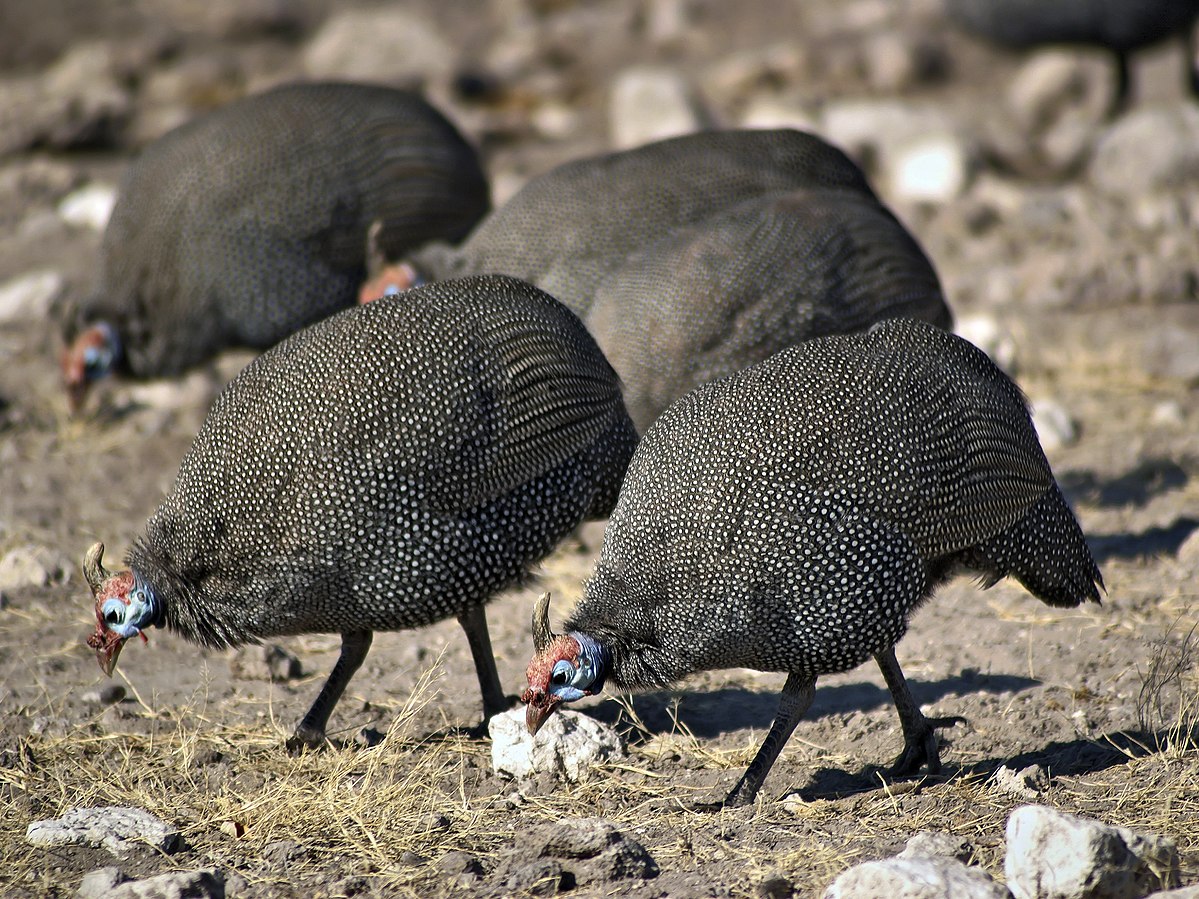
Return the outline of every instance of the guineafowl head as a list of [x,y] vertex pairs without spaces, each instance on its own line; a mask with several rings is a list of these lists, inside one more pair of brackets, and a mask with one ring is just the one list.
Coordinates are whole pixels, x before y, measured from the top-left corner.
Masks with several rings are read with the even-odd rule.
[[526,724],[530,734],[535,734],[544,722],[562,702],[571,702],[601,691],[609,667],[610,653],[602,644],[585,634],[577,632],[558,636],[551,631],[548,617],[550,596],[547,592],[539,597],[533,611],[532,624],[535,653],[527,668],[526,674],[529,685],[520,698],[526,705]]
[[364,304],[385,296],[396,294],[426,283],[409,263],[395,263],[383,268],[360,287],[358,299],[359,304]]
[[152,588],[131,570],[112,573],[102,566],[103,543],[96,543],[87,552],[83,566],[85,577],[94,595],[97,624],[96,631],[87,639],[87,644],[96,651],[99,664],[105,674],[111,676],[122,648],[126,640],[139,634],[144,642],[149,642],[143,630],[159,621],[161,614],[161,604]]
[[106,322],[99,322],[83,330],[62,353],[60,360],[71,412],[75,413],[82,407],[88,389],[93,382],[111,374],[121,354],[121,345],[116,330]]

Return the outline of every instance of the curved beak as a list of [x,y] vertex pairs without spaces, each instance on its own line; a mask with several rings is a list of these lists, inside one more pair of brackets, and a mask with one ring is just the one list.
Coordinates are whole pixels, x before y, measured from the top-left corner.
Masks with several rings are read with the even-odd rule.
[[526,702],[526,726],[529,734],[535,736],[543,724],[556,709],[561,701],[552,695],[544,693],[531,694],[530,690],[521,699]]
[[97,662],[106,675],[111,677],[126,639],[111,631],[102,631],[98,628],[96,632],[88,637],[87,644],[96,650]]

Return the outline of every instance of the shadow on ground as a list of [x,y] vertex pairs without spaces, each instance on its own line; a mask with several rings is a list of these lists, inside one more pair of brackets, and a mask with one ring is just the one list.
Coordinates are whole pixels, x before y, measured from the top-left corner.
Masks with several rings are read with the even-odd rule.
[[[682,728],[701,738],[713,738],[725,733],[748,728],[769,728],[777,710],[779,694],[771,691],[752,691],[740,688],[727,688],[704,692],[659,692],[637,695],[631,700],[635,712],[649,734],[668,733]],[[981,692],[997,694],[1021,691],[1041,683],[1030,678],[1008,675],[990,675],[968,670],[959,675],[932,682],[908,680],[916,702],[922,705],[934,703],[947,696]],[[806,718],[871,710],[894,705],[887,689],[868,683],[819,686]],[[621,705],[614,700],[589,709],[589,715],[613,726],[633,726]],[[637,740],[636,728],[629,739]]]

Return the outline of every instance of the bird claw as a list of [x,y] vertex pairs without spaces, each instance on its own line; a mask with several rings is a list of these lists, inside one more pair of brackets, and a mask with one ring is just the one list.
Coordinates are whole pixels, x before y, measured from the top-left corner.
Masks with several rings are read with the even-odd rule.
[[921,768],[927,768],[927,773],[935,775],[942,771],[936,734],[936,730],[967,723],[967,719],[961,716],[946,716],[934,718],[922,718],[920,726],[913,733],[905,734],[905,747],[891,767],[887,769],[887,775],[894,777],[910,776],[918,773]]
[[300,725],[296,729],[292,736],[285,741],[285,748],[290,755],[299,755],[308,750],[315,750],[323,748],[328,741],[323,730],[317,730]]

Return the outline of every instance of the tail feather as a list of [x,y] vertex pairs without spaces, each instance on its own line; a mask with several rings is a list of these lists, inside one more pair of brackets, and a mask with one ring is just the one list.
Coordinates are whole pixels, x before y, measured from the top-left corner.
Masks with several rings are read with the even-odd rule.
[[1051,606],[1074,607],[1085,601],[1100,602],[1100,590],[1104,588],[1103,580],[1077,521],[1055,483],[1020,521],[979,545],[978,551],[993,567],[994,577],[1012,576],[1037,597]]

